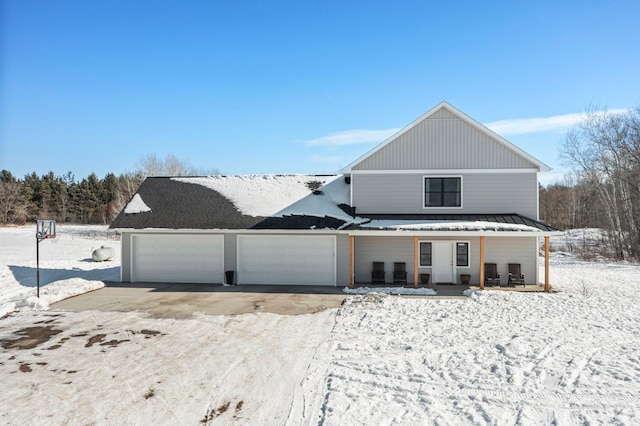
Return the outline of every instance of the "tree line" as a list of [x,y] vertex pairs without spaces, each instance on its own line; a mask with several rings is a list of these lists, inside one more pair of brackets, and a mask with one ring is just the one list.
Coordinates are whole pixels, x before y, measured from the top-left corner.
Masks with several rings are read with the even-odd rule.
[[[606,232],[612,256],[619,259],[629,258],[640,259],[640,106],[622,113],[611,113],[593,108],[584,113],[582,118],[565,137],[560,150],[564,162],[573,172],[561,183],[539,187],[540,220],[561,229],[600,228]],[[7,169],[0,172],[0,224],[20,224],[40,218],[51,218],[63,222],[109,224],[133,195],[146,176],[178,176],[218,174],[217,170],[197,170],[170,154],[163,159],[150,155],[142,158],[138,171],[117,175],[109,173],[101,180],[94,174],[77,181],[71,172],[57,177],[53,172],[40,176],[34,173],[17,180]]]
[[71,171],[59,177],[52,172],[40,176],[34,172],[18,179],[8,170],[0,170],[0,225],[13,224],[23,224],[44,218],[53,219],[61,223],[102,224],[110,224],[134,194],[141,183],[147,176],[186,176],[218,174],[218,170],[199,170],[169,154],[161,159],[154,155],[149,155],[142,158],[137,171],[123,173],[117,176],[111,172],[101,179],[94,173],[78,181]]
[[540,215],[542,220],[564,229],[591,227],[604,230],[608,239],[607,246],[611,248],[610,256],[620,260],[627,258],[640,259],[640,105],[623,113],[612,113],[591,108],[584,113],[582,118],[571,131],[567,133],[561,147],[561,156],[565,164],[574,171],[566,179],[567,183],[548,186],[540,189]]

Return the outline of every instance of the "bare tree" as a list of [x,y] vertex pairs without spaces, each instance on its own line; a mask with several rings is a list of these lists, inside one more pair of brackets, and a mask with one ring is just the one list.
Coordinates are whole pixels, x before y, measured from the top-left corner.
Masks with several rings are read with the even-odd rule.
[[142,177],[161,176],[165,176],[164,161],[159,159],[155,154],[151,154],[143,157],[140,161],[138,168],[138,172],[144,176]]
[[172,154],[168,154],[165,158],[163,163],[165,176],[185,176],[192,175],[192,167],[187,161],[182,161]]
[[138,173],[144,177],[165,176],[185,176],[208,175],[215,175],[220,174],[218,170],[214,168],[208,169],[195,169],[188,161],[182,160],[172,154],[166,155],[164,159],[158,158],[154,153],[143,157],[139,163]]
[[25,223],[27,210],[26,205],[22,192],[22,186],[16,182],[8,182],[0,181],[0,223],[6,224],[9,223]]
[[617,114],[592,109],[585,113],[582,121],[578,123],[574,129],[567,134],[561,152],[565,161],[575,169],[581,183],[594,188],[598,195],[605,220],[602,227],[606,229],[615,248],[616,257],[623,258],[625,253],[635,258],[640,257],[640,108]]

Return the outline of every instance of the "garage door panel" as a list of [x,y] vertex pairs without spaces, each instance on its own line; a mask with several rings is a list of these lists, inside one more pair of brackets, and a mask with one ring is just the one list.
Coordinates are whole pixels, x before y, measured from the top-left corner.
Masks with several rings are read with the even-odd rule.
[[239,282],[243,284],[282,284],[305,285],[335,285],[335,236],[238,236]]
[[133,240],[132,260],[133,272],[132,281],[145,282],[174,282],[197,283],[223,283],[223,265],[224,237],[220,235],[134,235]]

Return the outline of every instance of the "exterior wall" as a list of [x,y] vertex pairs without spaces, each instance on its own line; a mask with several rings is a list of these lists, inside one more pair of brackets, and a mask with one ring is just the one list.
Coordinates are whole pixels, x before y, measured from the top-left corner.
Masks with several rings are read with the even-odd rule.
[[341,234],[336,236],[336,276],[336,286],[349,286],[350,261],[349,260],[350,254],[349,235]]
[[412,236],[408,237],[392,237],[356,236],[354,243],[354,271],[356,283],[371,283],[371,277],[372,263],[375,261],[385,261],[386,283],[393,283],[393,262],[406,262],[407,283],[413,283],[414,253],[414,239]]
[[[419,242],[428,242],[447,241],[452,243],[461,242],[469,242],[469,267],[455,267],[454,278],[454,283],[460,283],[459,276],[461,274],[467,274],[471,275],[471,282],[474,282],[475,277],[476,281],[479,274],[478,266],[479,258],[479,238],[461,237],[457,239],[453,239],[444,237],[433,237],[423,236],[419,238]],[[418,270],[420,275],[426,273],[430,274],[429,284],[434,284],[434,276],[432,267],[419,266]]]
[[391,142],[354,166],[352,170],[379,170],[456,168],[467,169],[479,168],[484,169],[501,168],[537,168],[537,166],[495,138],[464,121],[445,109],[441,109],[400,135]]
[[445,175],[462,176],[462,208],[424,208],[424,176],[438,176],[438,173],[362,174],[354,173],[351,177],[352,206],[356,207],[356,214],[425,214],[430,213],[453,214],[470,213],[474,214],[517,213],[534,219],[538,219],[538,191],[537,172],[506,173],[465,173]]
[[123,232],[121,236],[121,282],[131,282],[131,267],[132,269],[131,260],[131,234],[127,232]]
[[[392,283],[393,262],[406,262],[407,282],[413,285],[414,251],[414,236],[356,236],[354,240],[354,271],[356,283],[369,283],[371,279],[371,268],[374,261],[385,261],[386,283]],[[497,263],[505,284],[508,276],[508,263],[520,263],[526,279],[526,284],[538,284],[538,239],[530,237],[485,237],[485,262]],[[459,274],[471,274],[471,283],[479,283],[480,257],[478,237],[463,237],[457,238],[420,236],[419,241],[437,241],[470,242],[470,267],[455,267],[455,281],[460,282]],[[336,235],[336,286],[347,286],[349,282],[349,236],[345,234]],[[123,282],[131,282],[131,232],[123,232],[121,240],[121,277]],[[225,234],[225,270],[235,270],[234,281],[237,281],[237,234]],[[428,273],[433,277],[431,267],[418,267],[419,274]]]
[[233,283],[227,283],[232,284],[237,283],[238,276],[237,267],[237,234],[225,234],[224,241],[224,267],[225,271],[234,271],[234,278]]
[[508,263],[521,263],[521,271],[525,276],[525,283],[538,285],[538,245],[537,238],[525,237],[520,238],[485,238],[485,262],[490,263],[497,263],[498,271],[501,275],[502,284],[506,284],[508,279]]
[[[346,286],[349,282],[349,237],[345,234],[336,235],[336,281],[338,286]],[[234,283],[237,283],[238,276],[237,241],[238,233],[224,233],[224,271],[234,271]],[[132,270],[131,258],[132,248],[132,235],[143,234],[136,232],[131,232],[123,231],[121,238],[121,282],[131,282]],[[183,235],[178,232],[174,233],[161,233],[164,235]],[[217,234],[204,231],[198,235],[207,234]],[[152,233],[145,232],[144,235],[152,235]],[[274,235],[288,235],[286,234],[271,234]],[[308,234],[313,236],[313,233]]]
[[[406,262],[407,284],[413,284],[414,246],[414,237],[355,236],[354,269],[356,283],[370,283],[372,265],[374,261],[385,261],[386,283],[392,283],[393,262]],[[538,284],[537,265],[537,238],[529,237],[485,237],[485,262],[497,264],[504,285],[508,281],[508,263],[520,263],[527,284]],[[469,267],[455,267],[454,283],[460,283],[460,274],[471,274],[471,284],[478,284],[480,280],[480,248],[479,237],[462,237],[457,238],[420,236],[418,241],[423,242],[448,241],[453,243],[458,242],[469,242]],[[433,275],[431,267],[418,267],[419,274],[427,273],[432,274],[429,283],[433,285]]]

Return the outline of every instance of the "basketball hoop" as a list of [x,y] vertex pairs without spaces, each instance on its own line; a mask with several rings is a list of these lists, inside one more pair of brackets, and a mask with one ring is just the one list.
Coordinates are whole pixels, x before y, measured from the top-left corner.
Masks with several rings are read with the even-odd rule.
[[55,220],[37,220],[36,238],[40,241],[40,240],[52,238],[56,238],[56,224]]
[[55,240],[57,236],[56,231],[56,225],[55,220],[37,220],[36,239],[36,248],[37,280],[37,297],[39,298],[40,281],[39,258],[39,246],[40,242],[46,239],[51,239]]

